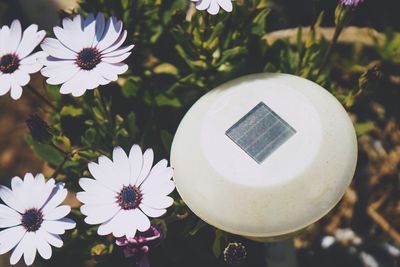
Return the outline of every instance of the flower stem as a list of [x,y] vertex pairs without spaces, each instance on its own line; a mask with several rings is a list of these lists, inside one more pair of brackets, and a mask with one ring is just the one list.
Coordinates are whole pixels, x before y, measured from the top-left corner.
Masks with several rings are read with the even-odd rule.
[[47,105],[53,109],[54,111],[55,107],[48,99],[47,99],[42,95],[33,87],[29,84],[27,84],[26,87],[30,90],[39,98]]
[[183,213],[185,214],[180,214],[172,216],[170,216],[165,219],[165,223],[171,223],[177,221],[182,220],[187,218],[189,214],[188,212]]
[[317,74],[316,79],[320,75],[325,67],[332,52],[333,47],[337,42],[339,36],[343,29],[343,27],[337,26],[335,29],[335,31],[333,37],[330,42],[328,49],[324,57],[321,65]]
[[[51,146],[55,148],[59,151],[65,154],[63,161],[57,166],[55,170],[51,176],[53,178],[55,178],[67,160],[69,158],[73,156],[79,152],[83,150],[87,150],[89,148],[87,147],[76,148],[70,152],[69,153],[63,150],[52,143],[51,142]],[[91,161],[85,157],[81,156],[79,156],[83,159],[88,163]]]
[[55,143],[50,143],[51,146],[63,154],[66,155],[69,153],[67,152],[54,144]]
[[113,144],[114,146],[118,145],[117,139],[116,138],[114,121],[112,117],[111,111],[109,107],[106,104],[106,102],[103,96],[98,88],[95,88],[95,95],[99,100],[105,113],[106,113],[107,119],[110,125],[110,128],[112,132],[112,138]]

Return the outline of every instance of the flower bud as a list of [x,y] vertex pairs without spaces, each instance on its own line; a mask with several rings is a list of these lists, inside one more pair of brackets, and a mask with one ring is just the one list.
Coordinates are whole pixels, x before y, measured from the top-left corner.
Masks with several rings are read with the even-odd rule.
[[30,118],[26,120],[26,123],[30,131],[32,138],[37,142],[41,143],[50,144],[53,136],[51,132],[52,130],[46,122],[37,115],[35,113],[34,115],[30,115]]
[[241,243],[233,242],[228,244],[224,251],[224,261],[228,264],[234,265],[238,265],[242,264],[245,260],[247,256],[247,252],[245,248]]

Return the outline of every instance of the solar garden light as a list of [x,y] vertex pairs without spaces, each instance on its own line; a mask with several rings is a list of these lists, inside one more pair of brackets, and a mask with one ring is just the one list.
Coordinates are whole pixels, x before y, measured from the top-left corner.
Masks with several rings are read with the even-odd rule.
[[[228,82],[214,89],[199,99],[190,109],[181,121],[174,138],[171,150],[171,164],[174,168],[174,178],[178,192],[191,210],[204,221],[227,232],[244,236],[250,239],[262,242],[280,241],[291,237],[326,214],[341,199],[353,176],[355,170],[357,154],[356,136],[352,123],[345,110],[337,100],[323,88],[313,82],[293,75],[264,73],[245,76]],[[266,245],[266,255],[269,266],[295,266],[293,243],[287,241]]]

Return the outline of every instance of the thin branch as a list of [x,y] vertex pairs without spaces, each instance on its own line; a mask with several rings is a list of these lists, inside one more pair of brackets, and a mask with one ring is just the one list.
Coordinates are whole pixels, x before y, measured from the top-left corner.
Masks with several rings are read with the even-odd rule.
[[371,207],[370,206],[367,210],[368,215],[393,239],[399,246],[400,244],[400,234],[395,228],[391,226],[389,222],[374,209]]
[[47,99],[42,95],[33,87],[29,84],[27,84],[26,87],[27,88],[32,92],[39,98],[47,105],[53,109],[57,108]]
[[182,220],[187,218],[189,214],[188,212],[185,213],[181,215],[179,213],[178,215],[170,216],[165,219],[165,223],[171,223],[177,221]]
[[[68,153],[59,148],[53,144],[52,145],[52,146],[65,154],[63,161],[57,166],[55,170],[51,176],[53,178],[55,178],[58,174],[61,169],[67,160],[69,158],[73,156],[79,152],[83,150],[87,150],[88,148],[89,147],[85,147],[77,148]],[[90,162],[90,160],[80,155],[78,155],[88,163]]]
[[333,47],[337,42],[339,36],[343,29],[343,27],[336,27],[335,30],[333,37],[330,42],[328,49],[325,55],[319,70],[316,77],[317,79],[320,74],[321,74],[327,63],[329,59],[332,52]]

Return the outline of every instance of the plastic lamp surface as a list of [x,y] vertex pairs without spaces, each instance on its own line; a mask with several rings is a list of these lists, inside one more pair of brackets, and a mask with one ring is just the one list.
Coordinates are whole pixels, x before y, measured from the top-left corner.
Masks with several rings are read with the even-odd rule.
[[327,91],[315,83],[293,75],[264,73],[245,76],[228,82],[212,90],[198,100],[185,115],[176,132],[171,149],[171,164],[174,168],[174,178],[178,192],[191,210],[204,221],[222,230],[260,240],[289,234],[300,230],[321,218],[341,199],[354,174],[357,157],[357,145],[355,132],[351,121],[341,104]]

